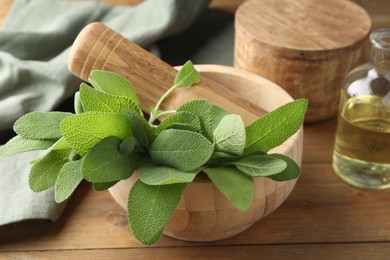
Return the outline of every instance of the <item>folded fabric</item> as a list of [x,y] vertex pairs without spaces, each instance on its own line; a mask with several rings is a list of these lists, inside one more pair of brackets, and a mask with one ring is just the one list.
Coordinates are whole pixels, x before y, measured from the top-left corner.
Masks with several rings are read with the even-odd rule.
[[[80,82],[67,71],[67,58],[70,47],[79,31],[89,23],[96,21],[102,22],[127,38],[142,46],[146,46],[158,40],[185,30],[208,5],[209,0],[199,0],[195,1],[187,0],[148,0],[136,6],[115,6],[95,2],[39,0],[16,0],[3,25],[0,29],[0,132],[10,128],[17,118],[30,111],[50,111],[77,90]],[[42,218],[56,220],[60,215],[64,206],[55,204],[52,189],[42,193],[34,193],[30,191],[28,186],[29,162],[32,158],[37,157],[37,153],[33,152],[9,157],[0,157],[0,173],[2,177],[0,183],[0,225],[28,219]]]

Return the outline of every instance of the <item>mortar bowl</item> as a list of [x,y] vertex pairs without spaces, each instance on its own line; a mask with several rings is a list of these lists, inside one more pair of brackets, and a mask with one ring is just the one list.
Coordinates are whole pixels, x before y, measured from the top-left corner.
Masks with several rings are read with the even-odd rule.
[[[202,242],[207,241],[214,241],[229,238],[242,232],[278,208],[286,199],[293,189],[297,180],[278,182],[262,177],[254,177],[255,190],[252,204],[248,210],[243,212],[235,208],[204,174],[200,174],[194,181],[187,186],[177,207],[167,224],[164,231],[165,235],[181,240]],[[196,69],[201,73],[201,75],[219,83],[226,88],[234,91],[245,102],[256,104],[265,111],[258,111],[259,117],[266,113],[294,100],[287,92],[271,81],[251,73],[234,68],[218,65],[195,65]],[[303,135],[303,126],[299,131],[289,138],[286,142],[270,151],[270,153],[278,153],[291,157],[300,167],[302,157]],[[129,179],[121,181],[108,190],[114,199],[123,209],[127,210],[127,203],[129,191],[137,179],[137,174],[135,173]]]

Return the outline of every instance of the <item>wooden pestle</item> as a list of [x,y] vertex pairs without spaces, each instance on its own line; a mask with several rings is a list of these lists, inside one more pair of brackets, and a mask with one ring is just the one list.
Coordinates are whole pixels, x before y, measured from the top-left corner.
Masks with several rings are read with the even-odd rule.
[[[111,71],[120,74],[129,80],[134,86],[140,101],[140,106],[143,111],[148,112],[150,107],[154,105],[173,83],[177,71],[171,66],[104,25],[99,23],[92,23],[85,27],[80,33],[76,39],[71,50],[68,63],[69,69],[73,74],[83,80],[87,81],[91,71],[97,69]],[[245,98],[245,93],[242,93],[244,98],[238,97],[238,94],[202,76],[200,83],[193,87],[176,89],[170,95],[163,103],[161,108],[165,110],[175,109],[185,102],[195,98],[202,98],[225,109],[229,112],[241,115],[245,123],[249,124],[266,112],[263,109],[250,102],[250,97]]]

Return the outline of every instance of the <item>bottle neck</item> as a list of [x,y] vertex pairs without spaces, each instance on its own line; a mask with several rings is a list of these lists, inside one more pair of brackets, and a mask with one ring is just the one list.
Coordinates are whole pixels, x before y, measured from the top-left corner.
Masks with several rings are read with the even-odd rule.
[[370,38],[372,46],[371,51],[371,63],[374,67],[380,77],[387,77],[390,81],[390,29],[381,29],[371,33]]

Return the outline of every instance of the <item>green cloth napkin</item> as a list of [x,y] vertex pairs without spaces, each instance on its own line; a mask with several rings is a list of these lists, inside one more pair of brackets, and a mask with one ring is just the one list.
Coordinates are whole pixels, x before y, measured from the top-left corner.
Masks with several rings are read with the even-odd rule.
[[[163,38],[184,31],[207,7],[210,0],[148,0],[136,6],[116,6],[94,2],[42,0],[16,0],[3,25],[0,29],[0,132],[11,128],[16,119],[29,111],[48,111],[52,110],[65,99],[71,96],[78,88],[80,81],[69,73],[67,67],[67,58],[70,46],[81,29],[90,22],[99,21],[103,23],[140,45],[147,46]],[[29,161],[38,156],[40,152],[32,152],[8,157],[0,157],[0,225],[11,223],[27,219],[49,219],[55,221],[61,214],[65,204],[55,204],[52,189],[39,193],[31,192],[28,186]]]

